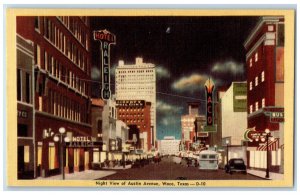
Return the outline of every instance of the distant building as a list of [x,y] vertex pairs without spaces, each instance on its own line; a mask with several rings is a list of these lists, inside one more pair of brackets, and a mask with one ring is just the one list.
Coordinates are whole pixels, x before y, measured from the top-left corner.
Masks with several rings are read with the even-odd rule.
[[117,105],[117,118],[125,123],[129,126],[135,125],[138,130],[138,136],[139,140],[137,140],[138,144],[138,147],[147,151],[151,150],[152,147],[151,142],[152,135],[151,126],[151,102],[147,102],[143,100],[118,100],[116,101]]
[[116,100],[143,100],[151,103],[151,110],[150,114],[151,124],[151,136],[150,142],[151,146],[155,146],[156,136],[156,78],[155,65],[150,63],[144,63],[142,58],[136,58],[135,64],[129,65],[125,65],[124,61],[120,61],[116,68],[115,75],[116,84],[115,88],[116,92]]
[[[92,136],[96,138],[98,140],[102,141],[103,135],[103,117],[102,115],[104,106],[104,102],[102,99],[98,98],[93,98],[92,101],[91,114],[92,120],[91,118],[92,126]],[[106,155],[102,152],[103,147],[98,147],[100,148],[94,148],[93,151],[93,163],[99,164],[100,162],[104,162],[105,158]],[[99,157],[100,155],[100,159]],[[102,159],[101,157],[102,155]]]
[[[261,18],[257,24],[253,29],[247,38],[244,44],[246,50],[247,84],[247,94],[248,98],[247,107],[247,118],[248,128],[252,128],[259,132],[263,132],[268,128],[271,132],[272,136],[276,138],[274,142],[270,142],[269,149],[273,151],[272,156],[271,170],[283,172],[283,157],[284,141],[283,137],[284,107],[284,30],[284,16],[267,16]],[[249,152],[250,167],[261,168],[265,168],[266,164],[261,160],[260,162],[254,159],[266,159],[266,147],[258,147],[262,145],[266,145],[266,142],[248,142]]]
[[186,149],[189,150],[191,144],[195,142],[197,142],[196,141],[195,120],[198,115],[199,117],[199,109],[200,103],[198,102],[188,102],[188,112],[190,112],[186,115],[182,115],[181,118],[181,122],[182,138],[183,144],[184,144]]
[[176,140],[174,136],[165,136],[163,140],[159,140],[158,145],[159,146],[158,149],[161,154],[166,154],[170,155],[177,154],[179,152],[179,148],[180,140]]

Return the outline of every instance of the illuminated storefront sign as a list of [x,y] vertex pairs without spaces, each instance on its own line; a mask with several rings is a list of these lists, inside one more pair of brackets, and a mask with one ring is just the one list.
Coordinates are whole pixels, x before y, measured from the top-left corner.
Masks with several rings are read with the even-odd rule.
[[100,41],[101,45],[102,66],[102,71],[101,69],[102,75],[102,84],[101,95],[102,99],[108,100],[109,99],[111,95],[110,84],[110,45],[116,43],[116,39],[115,35],[114,35],[105,29],[105,30],[94,31],[94,40]]
[[284,122],[284,108],[280,107],[265,107],[264,109],[263,107],[264,114],[270,118],[270,122],[273,123],[280,123]]
[[246,112],[247,110],[247,84],[245,83],[233,83],[233,111],[236,112]]
[[204,132],[213,132],[217,130],[213,124],[213,97],[214,83],[210,78],[206,81],[205,85],[206,93],[206,111],[207,109],[206,116],[206,126],[204,128]]
[[66,142],[66,147],[74,147],[72,148],[77,147],[81,148],[84,147],[101,147],[103,146],[103,142],[101,141],[97,141],[97,139],[93,137],[89,136],[74,136],[72,137],[70,142]]
[[118,107],[144,107],[145,105],[145,101],[143,100],[116,100],[116,103]]

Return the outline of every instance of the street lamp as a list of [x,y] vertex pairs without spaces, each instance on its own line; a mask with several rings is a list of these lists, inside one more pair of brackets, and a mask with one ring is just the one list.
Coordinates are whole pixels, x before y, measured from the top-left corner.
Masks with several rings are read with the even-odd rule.
[[[99,166],[101,169],[101,147],[99,147]],[[100,142],[101,141],[102,141],[103,134],[102,133],[98,133],[97,136]]]
[[271,137],[270,132],[270,130],[269,129],[265,129],[267,144],[266,143],[267,147],[266,149],[267,155],[267,163],[266,172],[266,176],[264,177],[269,178],[269,137]]
[[226,162],[227,160],[227,164],[228,166],[229,154],[229,141],[230,140],[226,139],[227,153],[227,157]]
[[59,134],[55,134],[53,139],[55,142],[59,142],[60,152],[60,167],[62,175],[62,180],[64,180],[65,179],[64,166],[63,152],[64,148],[64,143],[66,142],[70,142],[69,137],[67,137],[65,133],[66,131],[64,127],[60,127],[59,130]]
[[274,137],[272,137],[269,129],[267,128],[264,133],[257,133],[253,135],[253,139],[258,142],[258,141],[265,142],[266,140],[266,176],[264,177],[269,178],[269,166],[270,162],[269,157],[270,156],[269,153],[269,138],[272,141],[274,141]]

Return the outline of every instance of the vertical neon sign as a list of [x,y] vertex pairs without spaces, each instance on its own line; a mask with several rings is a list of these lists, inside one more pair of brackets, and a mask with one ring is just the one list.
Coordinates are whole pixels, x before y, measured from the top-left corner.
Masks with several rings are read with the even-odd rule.
[[93,32],[94,38],[94,40],[100,41],[101,45],[102,66],[102,84],[101,95],[102,99],[108,100],[109,99],[111,95],[110,84],[110,45],[116,43],[116,36],[107,30],[106,29],[104,30],[95,31]]
[[206,81],[205,86],[206,90],[207,104],[207,115],[206,113],[207,119],[207,126],[212,126],[213,124],[213,95],[214,85],[213,81],[210,78]]

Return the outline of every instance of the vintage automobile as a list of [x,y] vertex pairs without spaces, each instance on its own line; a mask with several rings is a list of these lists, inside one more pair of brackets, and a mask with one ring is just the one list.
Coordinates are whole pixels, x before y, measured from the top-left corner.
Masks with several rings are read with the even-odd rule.
[[199,155],[199,169],[204,170],[218,170],[218,153],[214,151],[208,150],[203,150],[205,151],[201,151]]
[[234,172],[241,172],[245,174],[247,173],[246,165],[245,164],[243,159],[241,158],[234,158],[229,160],[228,164],[225,165],[225,172],[228,173],[232,174]]

